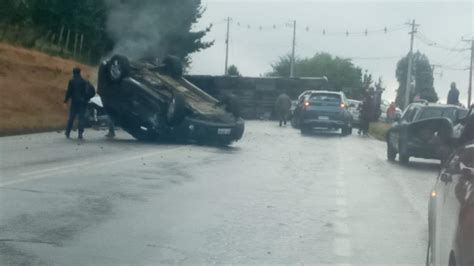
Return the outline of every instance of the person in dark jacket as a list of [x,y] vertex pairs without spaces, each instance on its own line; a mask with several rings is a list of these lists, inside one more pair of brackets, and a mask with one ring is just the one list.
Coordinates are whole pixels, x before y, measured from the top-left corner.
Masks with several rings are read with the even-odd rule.
[[363,100],[361,105],[360,118],[360,126],[359,135],[361,132],[365,135],[368,134],[370,122],[373,122],[375,116],[376,108],[375,97],[373,88],[370,88],[367,92]]
[[456,83],[454,82],[451,83],[451,88],[448,94],[447,103],[447,104],[458,105],[459,105],[459,91],[456,87]]
[[277,116],[279,120],[279,125],[280,127],[287,124],[287,120],[290,114],[290,110],[292,105],[291,99],[287,94],[283,93],[277,98],[275,105],[275,111]]
[[88,102],[95,94],[95,90],[89,82],[82,78],[80,68],[73,68],[73,78],[69,81],[67,91],[65,96],[64,103],[67,104],[70,100],[70,105],[69,116],[66,130],[65,134],[67,138],[70,138],[70,135],[73,125],[75,119],[78,118],[78,138],[83,139],[84,126],[85,122],[85,117],[86,107]]

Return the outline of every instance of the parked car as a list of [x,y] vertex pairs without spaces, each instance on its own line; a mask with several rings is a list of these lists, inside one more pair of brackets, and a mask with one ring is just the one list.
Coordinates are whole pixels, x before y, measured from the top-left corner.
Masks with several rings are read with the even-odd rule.
[[358,126],[360,123],[360,106],[362,102],[357,100],[351,99],[347,99],[348,107],[348,109],[352,116],[352,122],[353,126]]
[[452,105],[447,105],[423,103],[413,103],[408,106],[399,120],[394,123],[386,135],[387,151],[387,158],[394,161],[398,153],[400,163],[408,163],[410,157],[414,157],[430,159],[445,159],[450,151],[449,147],[442,143],[440,138],[452,136],[453,132],[453,124],[457,124],[460,118],[465,117],[468,111],[466,109]]
[[455,151],[449,157],[443,165],[436,182],[429,201],[429,210],[428,214],[429,230],[428,246],[426,260],[426,265],[454,265],[469,266],[474,265],[474,114],[472,105],[469,113],[466,117],[461,119],[457,127],[462,132],[458,135],[456,134],[442,141],[449,144]]
[[349,111],[346,97],[343,92],[323,91],[305,91],[299,98],[298,106],[295,111],[295,119],[297,119],[299,127],[302,133],[309,133],[314,128],[341,129],[342,135],[350,135],[352,132],[352,116]]
[[240,118],[237,106],[233,100],[219,101],[195,86],[182,77],[182,66],[180,60],[174,57],[166,57],[162,64],[146,61],[130,61],[125,57],[117,55],[99,65],[98,90],[108,115],[126,131],[138,140],[151,141],[162,139],[226,145],[238,140],[243,136],[244,128],[244,121]]

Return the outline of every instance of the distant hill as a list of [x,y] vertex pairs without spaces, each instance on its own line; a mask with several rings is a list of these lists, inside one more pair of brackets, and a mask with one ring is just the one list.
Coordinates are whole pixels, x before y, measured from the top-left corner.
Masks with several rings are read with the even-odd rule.
[[83,76],[89,78],[95,74],[94,68],[72,61],[47,55],[39,52],[16,47],[4,43],[0,43],[0,135],[7,135],[28,133],[46,131],[60,129],[64,127],[67,117],[67,107],[63,103],[64,96],[68,80],[71,78],[71,74],[73,67],[78,66],[83,70]]

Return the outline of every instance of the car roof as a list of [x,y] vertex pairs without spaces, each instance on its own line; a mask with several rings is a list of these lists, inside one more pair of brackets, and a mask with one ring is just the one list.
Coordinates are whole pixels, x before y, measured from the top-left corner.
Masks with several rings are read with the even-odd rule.
[[427,107],[444,108],[450,108],[465,109],[465,108],[455,105],[444,104],[436,103],[412,103],[411,106],[419,106],[424,108]]

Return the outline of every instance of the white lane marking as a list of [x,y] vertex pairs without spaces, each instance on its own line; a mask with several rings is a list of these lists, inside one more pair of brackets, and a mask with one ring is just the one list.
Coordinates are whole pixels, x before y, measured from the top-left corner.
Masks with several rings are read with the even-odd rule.
[[336,183],[337,187],[341,188],[345,188],[345,182],[341,180],[336,180]]
[[347,205],[347,200],[344,198],[337,198],[336,201],[336,205],[341,208],[345,208]]
[[71,168],[88,165],[94,163],[92,162],[85,162],[81,163],[77,163],[69,165],[62,166],[49,168],[38,170],[22,173],[21,172],[20,176],[28,176],[35,175],[47,172],[53,172],[59,170]]
[[340,209],[336,212],[335,216],[336,214],[336,218],[343,220],[348,218],[348,215],[346,210],[344,209]]
[[336,188],[335,192],[338,197],[340,198],[344,198],[346,197],[346,193],[344,189],[338,188]]
[[27,177],[6,182],[0,183],[0,187],[2,187],[34,180],[41,179],[60,174],[66,173],[77,170],[76,167],[81,166],[89,165],[92,167],[97,166],[101,166],[110,164],[114,164],[124,162],[131,161],[144,158],[152,157],[157,155],[164,154],[186,148],[188,146],[179,147],[170,149],[157,151],[124,158],[120,159],[98,162],[88,162],[78,163],[70,165],[58,167],[49,168],[20,174],[20,176],[27,176]]
[[347,236],[351,234],[350,233],[349,226],[344,222],[335,222],[334,225],[334,231],[338,234]]
[[343,257],[350,257],[352,254],[352,249],[351,244],[349,239],[345,238],[336,238],[334,241],[334,251],[335,255]]

